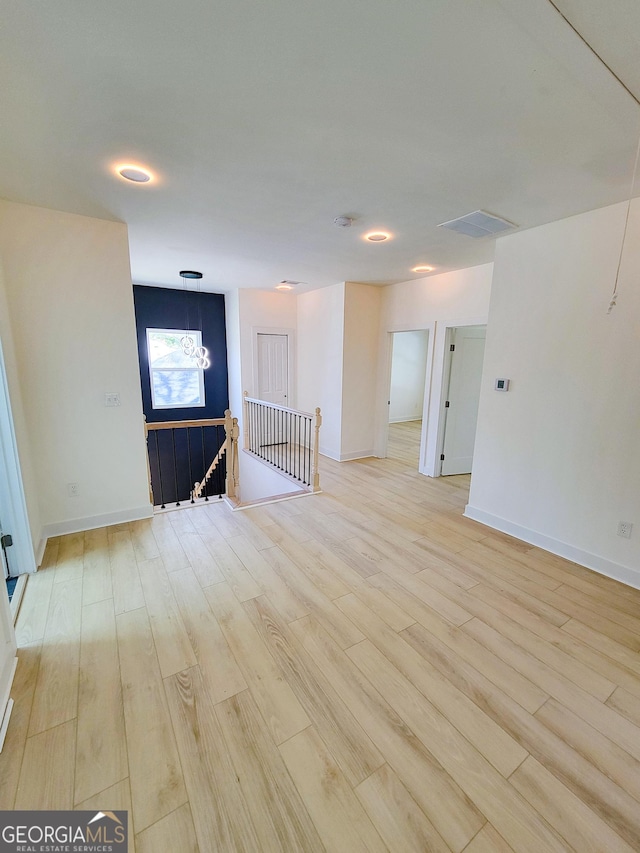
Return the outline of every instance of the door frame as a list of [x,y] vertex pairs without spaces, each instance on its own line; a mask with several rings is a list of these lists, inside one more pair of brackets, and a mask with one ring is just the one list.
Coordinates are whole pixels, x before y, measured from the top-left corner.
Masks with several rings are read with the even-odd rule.
[[258,378],[259,374],[258,355],[258,334],[273,335],[287,336],[287,376],[288,392],[287,396],[288,408],[295,408],[297,402],[295,380],[295,330],[290,328],[284,328],[253,326],[252,331],[252,387],[248,395],[255,398],[258,392]]
[[4,531],[12,535],[14,544],[12,546],[14,558],[12,569],[19,567],[19,574],[32,573],[36,571],[36,565],[22,476],[12,414],[9,390],[1,339],[0,341],[0,516],[3,521]]
[[378,410],[376,414],[377,427],[376,432],[376,456],[380,458],[386,458],[388,450],[389,416],[393,346],[393,335],[398,332],[419,331],[428,331],[427,359],[425,377],[424,402],[423,406],[420,450],[418,468],[419,473],[425,473],[424,465],[432,383],[436,326],[434,322],[417,325],[398,325],[384,331],[382,359],[381,383],[378,394]]
[[483,321],[473,322],[468,321],[451,323],[447,322],[444,328],[444,338],[442,352],[443,359],[442,370],[442,381],[440,387],[440,399],[438,408],[435,452],[433,460],[433,477],[442,477],[442,462],[441,457],[444,447],[446,420],[447,415],[446,404],[449,388],[451,369],[452,355],[450,349],[455,329],[464,327],[481,326],[487,327],[486,317]]

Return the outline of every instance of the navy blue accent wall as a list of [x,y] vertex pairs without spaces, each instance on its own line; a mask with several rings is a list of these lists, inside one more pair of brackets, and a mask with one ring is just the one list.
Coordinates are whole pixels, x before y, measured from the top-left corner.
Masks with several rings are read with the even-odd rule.
[[[224,295],[145,286],[133,285],[143,407],[148,422],[213,418],[223,417],[228,405],[228,378]],[[152,405],[146,339],[146,328],[179,329],[202,329],[202,343],[209,351],[211,366],[204,371],[205,399],[206,406],[202,407],[153,410]]]
[[[143,409],[148,423],[164,421],[196,420],[223,417],[228,405],[228,379],[224,295],[163,288],[133,285]],[[152,406],[146,337],[146,328],[177,329],[202,329],[202,343],[209,351],[210,367],[204,371],[205,407],[200,407],[153,410]],[[150,471],[155,505],[168,505],[188,501],[194,482],[200,481],[224,439],[224,429],[220,427],[196,428],[189,429],[150,431],[148,441]],[[212,498],[224,492],[224,459],[208,486],[207,493]]]

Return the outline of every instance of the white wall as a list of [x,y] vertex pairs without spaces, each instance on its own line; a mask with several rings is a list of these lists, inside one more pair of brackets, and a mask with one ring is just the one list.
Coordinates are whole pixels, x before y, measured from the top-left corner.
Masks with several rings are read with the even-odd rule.
[[[617,205],[498,239],[472,481],[468,514],[491,525],[640,587],[640,286],[640,202],[633,204],[621,274],[618,306],[607,315],[621,240],[626,205]],[[616,535],[618,520],[633,522],[633,536],[629,541]],[[511,378],[509,393],[493,391],[495,377]]]
[[301,294],[297,297],[298,347],[298,379],[297,386],[298,408],[312,413],[318,405],[321,409],[323,421],[320,433],[320,453],[340,460],[342,428],[342,385],[345,296],[345,283]]
[[429,335],[427,331],[394,332],[392,348],[391,382],[389,400],[389,422],[395,423],[421,419],[423,410]]
[[[225,308],[228,356],[229,392],[231,413],[238,418],[240,430],[239,444],[243,447],[243,395],[245,390],[254,395],[257,389],[254,374],[254,363],[255,328],[286,329],[294,331],[291,357],[295,360],[295,332],[297,320],[296,298],[292,294],[246,289],[241,289],[225,294]],[[299,487],[247,453],[239,452],[240,503],[249,503],[276,495],[281,495],[299,491]]]
[[380,368],[378,375],[376,425],[376,455],[385,456],[388,430],[388,395],[390,379],[392,332],[425,329],[430,331],[427,371],[429,392],[423,411],[422,441],[419,471],[434,477],[438,469],[437,457],[439,434],[438,429],[443,397],[443,377],[447,328],[452,326],[481,325],[487,322],[492,281],[493,263],[387,286],[383,290],[380,330]]
[[239,454],[239,470],[240,500],[241,504],[250,504],[257,501],[303,492],[300,486],[281,474],[272,466],[241,450]]
[[[0,256],[4,265],[6,295],[15,351],[16,377],[21,393],[32,468],[38,479],[26,478],[30,504],[34,503],[33,489],[36,493],[43,536],[150,514],[147,473],[127,234],[126,225],[3,201],[0,205]],[[120,392],[122,404],[118,409],[104,407],[104,393],[110,391]],[[71,482],[79,483],[80,497],[68,497],[66,485]]]
[[343,346],[342,413],[340,460],[360,458],[374,455],[376,386],[378,364],[380,309],[382,293],[381,287],[351,282],[345,282]]
[[[268,329],[276,333],[280,331],[292,330],[294,339],[291,345],[290,357],[293,361],[292,370],[292,387],[290,394],[295,394],[295,358],[296,354],[295,335],[297,320],[296,296],[286,292],[265,291],[254,289],[241,289],[238,293],[240,336],[241,375],[244,390],[248,391],[250,396],[257,395],[257,376],[255,376],[255,329]],[[290,407],[296,407],[295,397],[289,403]]]

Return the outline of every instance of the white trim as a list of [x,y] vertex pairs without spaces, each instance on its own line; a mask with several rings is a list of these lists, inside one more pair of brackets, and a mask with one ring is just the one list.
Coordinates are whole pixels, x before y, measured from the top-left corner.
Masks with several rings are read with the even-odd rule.
[[436,323],[436,339],[434,349],[432,396],[430,402],[426,441],[426,447],[423,466],[419,469],[421,473],[431,477],[440,477],[441,467],[440,457],[444,438],[444,416],[447,388],[445,388],[445,372],[447,368],[447,348],[450,343],[451,329],[472,326],[487,326],[487,315],[483,317],[445,319]]
[[341,454],[338,461],[342,462],[365,458],[375,457],[375,451],[372,449],[368,450],[364,450]]
[[[198,347],[202,347],[202,334],[201,330],[170,329],[146,327],[146,335],[147,357],[152,407],[153,410],[170,410],[175,409],[205,407],[204,369],[196,366],[187,367],[152,367],[150,355],[150,349],[149,337],[150,333],[179,334],[183,336],[195,336]],[[164,405],[156,404],[153,372],[169,372],[167,371],[198,372],[199,402],[179,403]]]
[[36,550],[36,564],[39,568],[44,558],[47,542],[47,538],[43,536],[39,541],[38,546]]
[[407,417],[400,417],[388,420],[390,424],[403,423],[414,422],[422,420],[421,416],[412,415]]
[[45,539],[56,536],[79,532],[117,524],[149,518],[153,517],[153,507],[149,504],[144,506],[82,518],[71,519],[66,521],[44,525],[43,532]]
[[291,328],[253,326],[251,330],[252,354],[252,390],[249,396],[258,397],[258,334],[287,336],[287,399],[288,407],[295,409],[297,401],[296,396],[295,368],[296,334],[295,329]]
[[0,473],[5,472],[7,484],[0,482],[0,513],[3,519],[4,531],[12,535],[14,543],[12,547],[12,569],[18,569],[20,574],[36,570],[32,539],[22,478],[17,442],[14,428],[8,382],[6,374],[1,340],[0,343],[0,454],[2,458],[0,465]]
[[[2,751],[10,719],[14,704],[14,700],[10,698],[6,705],[0,729],[0,752]],[[16,666],[17,664],[17,657],[16,659]]]
[[20,575],[19,574],[10,603],[10,609],[14,626],[15,626],[19,612],[20,607],[26,586],[27,581],[29,574],[25,573]]
[[233,504],[229,503],[233,512],[245,510],[251,508],[285,501],[319,494],[323,491],[314,492],[303,489],[299,490],[301,491],[265,497],[248,503]]
[[443,461],[441,457],[444,451],[445,429],[447,415],[446,400],[449,394],[452,360],[451,346],[454,334],[455,327],[447,327],[445,331],[444,358],[442,376],[440,405],[437,416],[436,454],[434,459],[433,476],[438,477],[442,476]]
[[319,448],[319,453],[321,456],[325,456],[335,461],[341,461],[339,454],[320,445]]
[[600,556],[576,547],[570,544],[530,529],[467,504],[464,512],[464,516],[526,542],[632,587],[640,590],[640,571],[614,562]]
[[375,445],[372,455],[381,458],[386,458],[387,454],[389,423],[389,402],[390,398],[393,343],[392,335],[398,332],[417,331],[428,331],[427,353],[423,410],[421,417],[422,421],[421,441],[418,471],[425,473],[422,461],[426,453],[426,442],[430,400],[432,392],[432,384],[435,342],[436,338],[436,321],[418,326],[406,324],[396,324],[384,330],[381,346],[382,350],[382,357],[379,363],[384,366],[379,374],[381,384],[378,387],[376,414]]

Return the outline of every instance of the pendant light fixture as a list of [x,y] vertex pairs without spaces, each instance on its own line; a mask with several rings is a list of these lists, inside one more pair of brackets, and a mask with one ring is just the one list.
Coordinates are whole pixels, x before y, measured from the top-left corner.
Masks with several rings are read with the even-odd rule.
[[[191,334],[186,334],[181,339],[181,344],[184,354],[195,359],[198,369],[207,369],[210,365],[209,353],[207,348],[203,346],[196,346],[196,341]],[[201,272],[190,270],[182,270],[179,274],[183,280],[183,289],[186,290],[186,286],[187,280],[198,280],[198,285],[197,293],[200,294],[200,280],[204,277]],[[198,308],[199,324],[199,330],[202,337],[202,324],[200,307]]]

